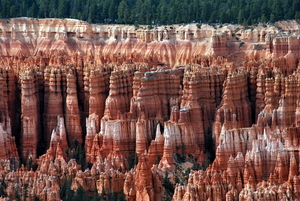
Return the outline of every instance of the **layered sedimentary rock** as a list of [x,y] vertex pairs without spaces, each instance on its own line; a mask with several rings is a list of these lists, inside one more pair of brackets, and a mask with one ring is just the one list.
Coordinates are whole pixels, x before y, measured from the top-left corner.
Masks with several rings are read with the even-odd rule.
[[44,111],[45,119],[44,117],[45,123],[45,142],[49,142],[51,134],[53,129],[56,125],[57,121],[57,116],[62,116],[64,115],[63,108],[63,101],[62,80],[61,69],[52,67],[53,68],[46,68],[45,71],[44,75],[46,83],[45,84],[45,108],[46,110]]
[[[201,66],[196,65],[192,65],[190,69],[186,69],[183,82],[183,93],[182,98],[181,107],[178,118],[173,119],[173,121],[178,123],[183,133],[184,129],[187,135],[190,132],[194,132],[196,136],[202,135],[202,139],[197,142],[200,149],[203,151],[205,150],[205,140],[211,133],[212,128],[211,126],[214,118],[215,110],[216,106],[220,104],[221,100],[221,95],[223,87],[223,83],[227,74],[225,65],[218,65],[211,61],[207,60],[207,57],[200,60]],[[195,140],[191,140],[190,142],[185,142],[186,147],[190,147],[194,145],[189,144]],[[189,127],[193,127],[193,131],[188,131]],[[182,135],[182,139],[187,140],[187,136],[183,136]],[[215,63],[221,62],[218,58]],[[188,153],[194,153],[195,149]]]
[[[283,190],[284,186],[289,186],[293,183],[293,179],[297,179],[299,165],[298,166],[295,158],[300,157],[293,151],[286,151],[280,141],[274,139],[273,134],[270,130],[262,134],[254,127],[249,130],[243,129],[227,131],[228,141],[219,145],[220,148],[217,151],[217,157],[214,163],[204,173],[203,171],[193,172],[190,176],[189,181],[187,186],[176,186],[175,193],[173,199],[178,200],[184,199],[187,196],[215,199],[219,199],[234,200],[234,199],[245,200],[249,199],[263,191],[268,194],[271,193],[270,189],[273,189],[273,195],[287,194],[290,190],[290,199],[298,199],[297,188],[292,187]],[[252,146],[244,142],[245,134],[253,137]],[[262,194],[254,199],[267,198]],[[278,200],[275,195],[271,200]],[[267,188],[267,186],[273,186],[273,188]],[[229,145],[228,142],[235,142]],[[231,154],[230,158],[227,153]],[[192,198],[187,199],[191,200]]]
[[167,119],[170,115],[170,111],[173,106],[178,106],[178,100],[179,92],[181,88],[180,83],[181,81],[180,76],[182,76],[183,70],[182,68],[178,68],[173,70],[169,69],[165,69],[162,67],[157,67],[156,71],[145,72],[144,77],[140,78],[140,82],[135,82],[133,88],[139,88],[138,92],[134,94],[133,98],[131,99],[131,103],[132,101],[130,112],[133,113],[134,117],[137,118],[142,116],[142,112],[145,118],[149,119],[162,118]]
[[[98,64],[112,63],[119,65],[128,60],[136,62],[147,62],[152,63],[163,62],[167,62],[172,65],[190,63],[193,58],[200,55],[227,56],[228,54],[237,55],[242,51],[258,58],[270,56],[274,57],[285,56],[288,58],[288,66],[292,69],[296,68],[297,57],[300,53],[297,47],[299,43],[296,33],[289,34],[290,31],[288,23],[281,23],[282,30],[288,30],[284,33],[272,26],[267,27],[259,26],[253,30],[249,29],[241,29],[240,27],[231,25],[218,29],[212,26],[202,25],[200,30],[195,24],[190,24],[186,26],[156,27],[152,30],[142,29],[135,30],[135,26],[111,25],[91,25],[83,21],[67,19],[39,19],[17,18],[16,19],[2,20],[0,23],[2,39],[1,46],[2,46],[1,55],[6,56],[26,56],[37,55],[45,57],[49,57],[55,52],[71,56],[75,53],[79,53],[87,56],[91,58],[94,56]],[[241,42],[247,42],[250,44],[241,46]]]
[[4,80],[1,76],[0,79],[0,116],[1,120],[0,127],[0,143],[1,149],[0,147],[1,153],[0,158],[3,159],[13,159],[11,158],[19,159],[18,155],[15,142],[15,138],[12,135],[11,123],[10,118],[8,112],[7,101],[5,100],[3,90]]
[[227,52],[226,45],[227,40],[226,33],[224,32],[220,34],[216,34],[212,36],[211,41],[211,54],[214,56],[224,56],[228,54]]
[[69,138],[68,139],[69,143],[71,143],[75,140],[82,144],[83,140],[82,130],[80,122],[80,112],[78,102],[77,93],[76,82],[76,78],[73,71],[71,69],[67,72],[66,79],[67,83],[67,87],[66,92],[67,92],[66,99],[66,109],[65,114],[66,122],[66,126],[68,133]]
[[17,159],[19,158],[15,142],[15,137],[12,136],[10,125],[10,121],[7,121],[7,120],[0,124],[0,133],[1,131],[0,138],[0,142],[1,150],[3,150],[1,153],[0,158],[3,159],[13,159],[13,158]]
[[[16,114],[16,112],[14,104],[16,97],[16,90],[17,86],[15,84],[15,79],[16,79],[14,75],[13,70],[11,67],[7,66],[3,68],[1,68],[1,76],[3,79],[2,83],[3,91],[3,98],[6,100],[7,108],[6,107],[8,114],[6,114],[10,119],[10,123],[12,128],[14,128],[14,124],[15,120],[14,118]],[[5,108],[4,104],[3,100],[1,101],[3,105],[0,107],[2,107],[2,111],[3,113]]]
[[69,196],[78,189],[94,195],[99,194],[108,201],[113,196],[119,196],[131,201],[138,200],[162,200],[166,199],[181,200],[295,200],[300,199],[299,166],[300,101],[299,97],[300,75],[299,59],[300,55],[298,29],[291,29],[297,22],[280,22],[275,25],[259,26],[247,29],[237,25],[225,25],[221,28],[205,25],[168,26],[136,29],[132,26],[116,25],[91,25],[81,21],[68,19],[37,19],[19,18],[0,21],[0,173],[1,187],[3,199],[21,199],[60,200],[65,199],[64,189],[68,188]]
[[246,127],[251,125],[250,103],[248,98],[246,74],[242,71],[234,71],[229,73],[227,78],[224,84],[224,89],[222,97],[222,101],[219,107],[216,112],[215,120],[214,125],[214,133],[217,147],[224,137],[222,134],[222,128],[227,130],[228,129]]
[[162,135],[160,126],[162,125],[158,124],[157,127],[155,140],[152,140],[148,150],[148,163],[151,167],[154,163],[155,164],[159,163],[161,158],[162,158],[164,150],[164,145],[165,137]]
[[35,78],[32,70],[28,69],[24,69],[24,70],[20,75],[21,89],[22,87],[21,98],[21,111],[22,115],[21,119],[22,123],[21,133],[22,151],[22,157],[26,158],[30,157],[35,158],[37,157],[38,130],[38,120],[39,116],[38,111],[38,102],[37,89],[35,85]]
[[282,96],[279,101],[279,106],[277,110],[277,124],[283,128],[292,124],[295,122],[295,117],[296,105],[298,89],[297,86],[298,85],[297,80],[294,76],[290,76],[285,78],[285,92]]
[[105,103],[105,101],[107,97],[107,93],[109,77],[107,72],[103,71],[103,72],[99,69],[88,69],[85,73],[84,81],[85,90],[87,94],[85,96],[87,100],[86,100],[88,107],[88,115],[95,119],[96,127],[96,132],[100,132],[100,123],[101,119],[104,115]]
[[106,118],[111,119],[117,119],[118,113],[122,114],[126,112],[129,112],[130,108],[130,100],[132,96],[132,85],[133,75],[135,68],[135,66],[125,66],[124,65],[125,69],[120,68],[116,68],[116,70],[112,72],[111,76],[110,77],[109,95],[106,100],[104,114]]

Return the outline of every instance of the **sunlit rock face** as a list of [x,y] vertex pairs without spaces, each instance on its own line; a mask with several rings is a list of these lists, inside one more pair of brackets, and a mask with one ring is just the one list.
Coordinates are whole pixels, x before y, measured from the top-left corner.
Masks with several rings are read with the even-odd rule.
[[162,200],[166,199],[191,201],[196,200],[299,200],[300,178],[299,174],[300,104],[299,24],[294,21],[277,23],[273,26],[259,26],[247,29],[237,25],[230,25],[221,27],[204,25],[197,29],[196,24],[155,27],[151,30],[122,25],[92,25],[82,21],[67,19],[39,19],[18,18],[0,20],[0,180],[5,182],[3,199],[17,199],[18,195],[29,200],[63,200],[65,194],[60,192],[67,188],[75,192],[80,186],[91,195],[97,193],[109,199],[111,195],[122,196],[127,200]]

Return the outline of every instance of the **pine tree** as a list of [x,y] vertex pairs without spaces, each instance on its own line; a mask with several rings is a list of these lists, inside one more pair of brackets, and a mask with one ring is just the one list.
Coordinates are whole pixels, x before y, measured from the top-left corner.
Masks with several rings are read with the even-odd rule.
[[89,201],[89,196],[87,192],[85,192],[84,188],[80,185],[77,189],[75,194],[72,199],[72,201]]
[[294,0],[292,6],[291,11],[292,9],[292,11],[291,15],[296,19],[300,19],[295,17],[297,17],[296,14],[297,16],[297,11],[299,11],[300,13],[300,1],[298,0]]
[[269,7],[267,3],[267,2],[264,1],[262,4],[261,9],[262,13],[261,14],[262,17],[264,15],[266,17],[267,21],[270,19],[270,12]]
[[94,191],[94,193],[91,200],[94,201],[98,201],[103,199],[100,198],[102,198],[98,193],[96,188]]
[[118,194],[117,201],[126,201],[126,197],[123,190]]
[[13,4],[10,8],[10,12],[9,16],[12,17],[14,17],[17,12],[16,13],[16,8]]
[[267,22],[267,19],[265,15],[263,14],[260,19],[260,22],[265,23]]
[[117,11],[116,13],[118,7],[117,0],[111,0],[110,3],[109,9],[108,11],[108,15],[110,19],[111,19],[114,24],[116,22],[114,21],[118,18],[117,13]]
[[229,22],[229,16],[227,14],[228,6],[226,4],[222,3],[220,6],[219,13],[219,20],[223,23]]
[[124,24],[125,23],[129,23],[130,13],[129,7],[128,6],[126,2],[127,1],[122,0],[119,5],[118,8],[118,23]]
[[110,2],[109,0],[105,0],[104,2],[103,0],[102,10],[101,17],[105,23],[107,22],[109,21],[107,21],[109,17],[108,13],[109,9],[109,2]]
[[24,197],[23,201],[26,201],[28,197],[28,185],[29,187],[28,183],[26,183],[23,185],[24,189]]
[[270,21],[273,22],[280,20],[283,18],[282,5],[282,4],[281,0],[275,0],[273,5],[272,8],[272,12],[270,17]]
[[88,20],[86,20],[90,23],[94,23],[95,21],[95,13],[96,11],[95,10],[96,6],[94,2],[89,6],[89,11]]
[[143,4],[142,5],[141,9],[140,18],[142,22],[140,23],[145,24],[150,24],[151,22],[152,16],[152,12],[150,0],[145,0]]
[[74,0],[73,6],[71,12],[71,17],[73,18],[77,18],[78,14],[79,11],[80,13],[80,0]]
[[202,9],[201,2],[196,0],[192,0],[194,1],[189,5],[193,7],[193,11],[195,19],[195,22],[199,22],[201,21],[201,17]]
[[60,198],[64,201],[72,201],[74,194],[73,190],[71,190],[72,178],[68,179],[65,179],[62,184],[60,190]]
[[209,22],[215,23],[215,22],[219,20],[219,15],[218,17],[219,12],[218,9],[218,5],[217,4],[213,4],[212,9],[211,8],[212,12],[210,14]]
[[27,16],[30,17],[37,17],[38,11],[38,7],[35,1],[33,1],[32,5],[30,7],[27,12]]
[[175,23],[175,16],[176,18],[175,12],[176,10],[174,4],[173,6],[169,8],[168,15],[168,22],[167,20],[168,23],[166,24],[171,24]]
[[6,191],[7,185],[4,180],[4,178],[3,178],[0,184],[0,197],[7,197],[7,195]]
[[257,1],[254,1],[250,7],[250,16],[249,16],[251,20],[258,20],[260,18],[261,14],[261,5],[259,3],[261,2]]
[[189,16],[190,16],[188,4],[186,0],[183,2],[182,1],[181,8],[181,15],[180,20],[182,23],[187,22],[191,21],[190,20]]
[[300,20],[300,11],[296,11],[296,13],[294,17],[295,19]]
[[58,10],[58,17],[61,18],[67,18],[69,15],[69,9],[68,0],[61,0],[59,1]]
[[57,16],[58,4],[58,0],[50,0],[49,5],[50,10],[49,14],[49,17],[53,17],[55,18],[59,16]]
[[39,6],[39,10],[38,17],[41,18],[47,18],[49,14],[47,13],[49,13],[48,6],[49,8],[48,1],[45,1],[41,0]]
[[14,196],[14,200],[17,201],[21,201],[21,199],[18,189],[19,188],[15,189]]
[[10,5],[9,0],[5,0],[1,1],[2,5],[1,10],[2,17],[6,18],[10,17],[14,17],[12,16],[10,16]]
[[208,1],[204,1],[206,2],[202,2],[202,7],[201,12],[202,10],[201,15],[201,21],[203,22],[207,22],[209,20],[209,16],[211,12],[211,3]]
[[168,174],[169,173],[165,172],[165,175],[162,182],[162,185],[165,189],[165,194],[168,196],[172,196],[174,192],[174,186],[170,181],[170,177],[169,179]]
[[284,19],[292,19],[294,17],[292,12],[294,11],[290,8],[292,8],[293,1],[291,0],[285,0],[283,3],[283,7]]
[[238,7],[234,5],[230,8],[229,13],[230,14],[228,14],[230,18],[231,22],[236,23],[237,23],[238,13],[239,15]]
[[132,13],[132,19],[134,20],[134,24],[136,21],[138,24],[142,24],[141,20],[143,19],[140,18],[142,14],[141,12],[143,1],[141,0],[137,0],[135,4],[134,9]]
[[31,3],[30,5],[29,0],[24,0],[24,3],[22,5],[22,16],[29,16],[27,14],[30,7],[31,7]]
[[83,16],[82,12],[78,12],[77,17],[76,18],[80,20],[83,20]]

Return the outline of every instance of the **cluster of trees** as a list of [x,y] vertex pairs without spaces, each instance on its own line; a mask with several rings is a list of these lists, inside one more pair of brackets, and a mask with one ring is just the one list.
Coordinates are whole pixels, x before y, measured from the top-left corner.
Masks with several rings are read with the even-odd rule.
[[[138,163],[138,156],[136,152],[134,155],[135,156],[129,156],[126,158],[128,166],[129,171],[130,170],[135,167]],[[120,172],[122,172],[121,170]]]
[[[29,196],[29,194],[28,189],[29,185],[28,183],[24,183],[21,189],[18,185],[14,192],[14,195],[8,197],[8,195],[6,191],[7,185],[5,182],[4,177],[0,183],[0,199],[3,198],[6,200],[5,198],[10,199],[8,200],[22,201],[20,193],[24,194],[23,195],[23,201],[26,201]],[[35,194],[33,197],[33,201],[39,201],[40,199]]]
[[198,22],[213,23],[219,22],[222,23],[236,23],[248,25],[260,22],[274,22],[279,20],[300,19],[300,0],[46,0],[17,0],[13,1],[9,0],[0,0],[0,18],[24,17],[45,18],[73,18],[90,22],[91,23],[108,23],[131,24],[168,24]]
[[164,195],[162,196],[162,200],[165,201],[171,201],[175,190],[175,184],[174,184],[171,182],[167,172],[165,172],[165,175],[162,181],[162,185],[165,189]]
[[75,193],[72,189],[71,191],[72,178],[69,179],[65,179],[62,184],[60,191],[60,196],[63,201],[90,201],[88,200],[97,201],[101,200],[116,201],[126,201],[125,195],[123,191],[118,193],[116,192],[105,194],[107,193],[103,192],[100,194],[99,195],[96,189],[95,190],[93,194],[89,194],[86,190],[85,192],[84,188],[80,185],[77,189]]

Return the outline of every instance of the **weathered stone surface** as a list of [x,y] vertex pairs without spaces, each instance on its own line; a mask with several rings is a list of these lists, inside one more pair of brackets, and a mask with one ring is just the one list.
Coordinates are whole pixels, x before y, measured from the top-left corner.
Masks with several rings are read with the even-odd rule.
[[78,102],[77,93],[76,82],[76,78],[73,71],[71,69],[67,72],[66,79],[67,83],[67,87],[66,92],[67,92],[66,101],[66,109],[65,114],[66,124],[66,128],[69,136],[68,138],[68,142],[73,144],[74,140],[76,140],[80,143],[84,142],[83,141],[83,137],[82,130],[80,122],[80,112]]
[[[151,30],[122,25],[91,25],[82,21],[67,19],[39,19],[17,18],[0,20],[0,170],[0,180],[7,184],[6,193],[13,200],[18,192],[23,200],[28,190],[28,200],[34,200],[36,195],[41,200],[61,200],[59,192],[68,179],[74,192],[80,186],[91,195],[96,191],[104,196],[124,193],[127,200],[159,200],[172,198],[176,200],[267,200],[300,199],[299,154],[300,97],[299,30],[300,25],[293,21],[246,29],[236,25],[228,25],[218,28],[203,24],[199,29],[196,24],[156,27]],[[19,159],[24,165],[19,169]]]
[[224,89],[222,97],[222,101],[220,107],[217,109],[215,119],[214,125],[215,145],[218,146],[223,137],[221,132],[222,128],[227,129],[246,127],[251,125],[251,120],[250,103],[248,98],[246,74],[242,71],[234,71],[229,73],[225,82],[224,83]]
[[5,80],[1,77],[0,78],[0,123],[0,151],[0,159],[9,159],[14,158],[19,159],[18,155],[15,142],[15,138],[12,135],[11,123],[8,111],[7,101],[4,96],[3,89],[4,84]]
[[159,163],[163,155],[164,151],[164,145],[165,137],[162,135],[160,127],[161,127],[160,124],[157,124],[156,135],[155,140],[152,140],[150,145],[148,149],[148,162],[150,166],[154,165]]
[[286,22],[281,23],[282,31],[273,26],[264,27],[260,26],[253,29],[242,29],[237,25],[224,26],[218,29],[208,25],[202,25],[200,30],[195,24],[191,24],[184,26],[160,27],[156,27],[152,30],[142,29],[135,30],[135,26],[113,25],[91,25],[83,21],[68,19],[40,19],[16,18],[14,19],[0,21],[1,35],[6,38],[1,40],[2,48],[0,54],[3,56],[19,56],[26,57],[34,55],[49,57],[55,53],[71,56],[75,52],[84,55],[88,58],[95,57],[97,64],[113,63],[119,65],[128,60],[135,62],[155,63],[160,62],[167,62],[173,66],[179,64],[189,64],[192,58],[202,55],[227,56],[233,58],[241,52],[245,52],[249,55],[261,58],[285,56],[288,60],[288,69],[296,69],[297,59],[300,53],[298,46],[299,40],[290,28],[289,23],[298,24],[293,21],[288,23]]
[[45,110],[44,114],[45,136],[45,140],[47,144],[50,142],[50,137],[53,129],[56,125],[57,121],[57,116],[59,116],[63,117],[64,115],[63,109],[64,109],[62,85],[62,73],[60,68],[48,67],[47,67],[44,72],[45,84]]
[[104,116],[105,102],[107,95],[106,95],[108,87],[108,73],[104,71],[104,72],[98,69],[87,69],[85,73],[84,81],[85,97],[85,101],[88,106],[87,116],[93,116],[91,117],[95,119],[96,132],[100,132],[100,122],[102,117]]
[[134,69],[135,71],[134,67],[135,66],[127,68],[125,65],[125,69],[120,68],[116,68],[111,74],[110,78],[109,95],[106,100],[105,107],[104,116],[109,119],[118,119],[118,113],[122,114],[126,112],[129,112],[130,108],[130,100],[132,96],[132,84]]
[[21,111],[22,115],[21,122],[22,120],[21,129],[21,137],[22,153],[22,157],[25,158],[31,157],[35,159],[37,156],[38,131],[38,120],[39,116],[38,111],[38,100],[37,89],[35,85],[35,79],[33,71],[28,69],[24,69],[20,75],[21,89]]
[[[284,187],[290,186],[292,181],[296,180],[298,173],[299,165],[297,165],[295,157],[298,157],[293,150],[290,152],[284,149],[280,141],[276,140],[276,135],[270,130],[265,130],[263,135],[259,131],[252,127],[252,131],[243,129],[227,131],[226,138],[227,142],[235,142],[231,145],[226,145],[226,141],[219,145],[217,152],[217,157],[214,163],[205,171],[192,172],[189,177],[189,183],[185,186],[178,185],[176,187],[173,200],[181,200],[188,196],[188,200],[193,200],[191,196],[201,197],[206,196],[205,199],[223,199],[232,200],[237,199],[242,200],[246,200],[254,196],[258,196],[257,199],[261,198],[265,198],[263,191],[267,192],[269,189],[273,189],[273,193],[277,194],[289,194],[291,199],[297,199],[298,191],[291,186],[289,189]],[[236,139],[237,134],[233,140],[230,133],[239,133],[246,138],[245,134],[253,137],[252,142],[252,146],[247,145],[243,145],[241,139]],[[238,147],[245,153],[240,152],[233,154]],[[223,188],[213,184],[216,181],[223,186]],[[201,183],[203,186],[201,191],[191,189],[199,189]],[[233,153],[229,158],[228,153]],[[210,185],[209,188],[205,186]],[[271,186],[274,188],[269,188]]]
[[[136,118],[141,117],[142,113],[146,116],[144,118],[150,119],[161,118],[168,119],[170,115],[170,111],[172,107],[176,104],[176,100],[179,96],[180,86],[180,76],[182,76],[183,70],[182,68],[172,69],[168,69],[165,67],[157,67],[156,71],[145,72],[143,77],[140,79],[140,83],[135,81],[135,84],[140,86],[138,93],[135,93],[131,101],[132,102],[130,111],[135,116],[132,116]],[[138,72],[135,76],[139,76]],[[139,86],[134,86],[132,87],[136,88]]]

